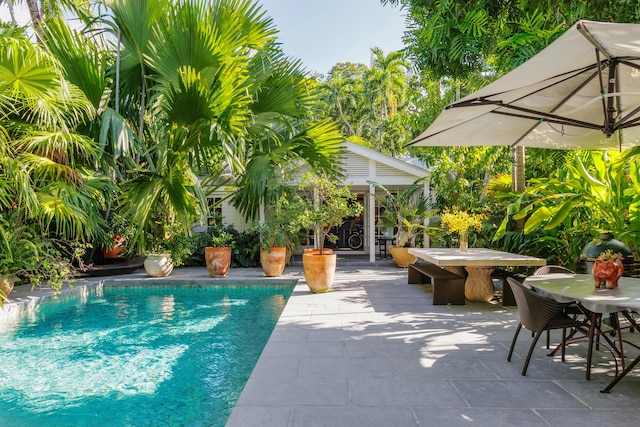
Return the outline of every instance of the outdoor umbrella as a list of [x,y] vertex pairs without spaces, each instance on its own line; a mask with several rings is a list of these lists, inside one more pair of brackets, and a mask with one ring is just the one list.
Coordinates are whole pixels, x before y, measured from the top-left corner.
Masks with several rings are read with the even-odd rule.
[[640,145],[640,24],[627,24],[580,21],[539,53],[509,73],[478,91],[448,106],[425,132],[412,141],[409,145],[426,146],[480,146],[503,145],[561,149],[594,149],[621,148]]

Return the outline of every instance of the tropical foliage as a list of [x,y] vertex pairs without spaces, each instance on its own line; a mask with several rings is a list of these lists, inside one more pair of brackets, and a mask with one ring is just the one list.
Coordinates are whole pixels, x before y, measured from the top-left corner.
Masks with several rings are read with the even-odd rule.
[[356,195],[351,192],[349,186],[339,186],[331,179],[311,173],[307,173],[303,177],[302,181],[298,186],[298,190],[304,193],[302,197],[297,196],[296,201],[302,207],[299,220],[302,227],[312,231],[318,240],[315,242],[315,246],[323,253],[326,239],[335,242],[338,238],[330,232],[333,228],[341,225],[345,217],[359,216],[364,207],[357,202]]
[[324,107],[335,121],[341,124],[343,133],[352,141],[396,157],[408,153],[404,146],[410,141],[412,134],[408,126],[415,112],[414,102],[422,98],[418,77],[410,72],[409,63],[402,52],[396,51],[385,54],[380,48],[374,47],[371,51],[372,59],[370,68],[364,64],[340,63],[335,65],[321,85]]
[[16,211],[18,222],[38,221],[40,228],[65,239],[106,240],[103,222],[99,212],[110,190],[110,181],[93,167],[100,157],[100,150],[96,143],[81,133],[79,128],[94,117],[95,109],[79,88],[65,80],[59,61],[41,46],[33,43],[16,28],[0,28],[0,162],[0,211]]
[[[373,47],[371,65],[338,63],[324,80],[304,75],[299,62],[286,57],[279,46],[275,24],[256,3],[248,0],[104,0],[92,8],[84,1],[41,2],[28,1],[36,40],[25,36],[33,30],[0,23],[0,216],[12,226],[3,225],[3,238],[22,242],[18,250],[72,260],[79,255],[69,241],[97,250],[112,244],[111,218],[126,218],[132,228],[128,242],[132,252],[144,253],[173,235],[190,239],[190,226],[204,215],[206,194],[232,179],[238,183],[232,201],[246,219],[255,219],[262,207],[275,206],[282,194],[270,190],[302,165],[324,175],[337,177],[343,137],[397,157],[410,153],[404,145],[427,127],[447,104],[515,67],[543,48],[579,18],[633,22],[640,20],[634,1],[588,3],[565,0],[551,4],[548,0],[506,2],[494,1],[381,0],[392,5],[403,5],[408,14],[407,50],[385,53]],[[509,171],[512,161],[508,148],[437,148],[416,148],[414,152],[432,169],[431,186],[437,189],[436,209],[455,205],[465,210],[492,212],[502,209],[506,216],[485,221],[483,235],[498,230],[494,244],[561,257],[565,251],[574,254],[578,244],[605,229],[635,248],[637,169],[631,156],[528,151],[527,175],[532,187],[517,193],[503,186],[501,191],[486,192],[490,182]],[[526,220],[525,233],[512,232],[514,218]],[[70,12],[79,19],[71,26],[61,18]],[[248,236],[246,241],[257,242],[258,236]]]
[[503,239],[509,235],[508,224],[511,219],[526,219],[524,233],[534,235],[544,232],[548,239],[552,237],[562,239],[565,235],[565,249],[573,255],[573,262],[579,255],[582,248],[590,241],[603,232],[610,232],[633,250],[637,250],[639,242],[637,235],[640,228],[640,173],[637,162],[633,157],[633,152],[580,152],[572,153],[564,167],[557,173],[547,178],[530,179],[531,185],[519,194],[506,189],[502,192],[497,191],[495,197],[499,200],[510,201],[506,207],[506,215],[497,230],[494,240]]
[[466,0],[381,0],[382,4],[401,5],[407,13],[408,31],[405,35],[406,49],[411,60],[419,69],[438,77],[444,76],[454,79],[468,90],[474,90],[486,84],[487,75],[505,73],[534,55],[580,19],[587,19],[612,22],[637,22],[640,18],[640,12],[635,1],[627,0],[616,2],[589,2],[570,0],[553,1],[548,0],[520,1],[483,0],[470,2]]
[[384,227],[396,230],[396,243],[398,247],[415,246],[419,232],[427,232],[432,238],[436,238],[437,229],[427,223],[428,219],[437,213],[438,209],[433,209],[431,202],[424,192],[424,184],[425,178],[420,178],[407,188],[396,194],[381,184],[369,181],[374,188],[382,191],[384,195],[376,195],[376,199],[379,203],[381,210],[380,219]]
[[[579,19],[624,22],[637,22],[640,17],[636,2],[594,3],[569,0],[552,3],[546,0],[505,2],[490,0],[471,2],[459,0],[448,1],[428,0],[381,0],[383,4],[402,6],[407,13],[406,54],[420,72],[423,80],[436,79],[440,81],[444,98],[456,91],[456,99],[478,89],[524,62],[554,40]],[[510,197],[517,197],[518,202],[494,205],[495,199],[488,197],[485,191],[492,178],[501,176],[510,169],[508,163],[512,157],[505,148],[467,148],[421,147],[414,150],[433,170],[433,185],[437,190],[439,207],[458,205],[457,198],[463,198],[462,208],[475,210],[483,206],[488,211],[495,211],[502,206],[509,209],[505,220],[497,228],[496,243],[507,249],[545,254],[551,257],[575,260],[577,249],[594,237],[611,220],[610,227],[619,228],[622,223],[636,230],[623,206],[629,196],[620,197],[620,205],[609,210],[610,214],[600,214],[587,220],[589,205],[599,211],[603,204],[617,203],[604,197],[597,200],[588,193],[602,193],[602,185],[594,183],[587,175],[592,175],[591,160],[583,157],[584,166],[590,173],[580,175],[571,153],[532,149],[527,151],[526,179],[537,189],[527,190],[523,199],[519,193],[511,193]],[[525,155],[521,152],[514,156],[516,171],[523,171]],[[510,230],[519,228],[513,218],[526,223],[526,234]],[[615,183],[597,178],[605,187],[611,185],[611,196],[617,191]],[[567,191],[580,193],[584,196],[570,196],[562,203],[562,197]],[[422,114],[430,118],[418,129],[424,129],[436,116]],[[576,175],[573,180],[566,175],[566,170],[572,168]],[[537,199],[532,192],[540,191],[544,190]],[[517,182],[519,189],[524,188],[524,182]],[[625,238],[624,229],[618,230]],[[546,181],[538,177],[550,177]]]
[[[126,218],[133,229],[128,242],[131,251],[141,253],[162,247],[182,247],[193,223],[202,218],[206,208],[206,195],[224,174],[238,181],[234,202],[248,218],[256,215],[260,205],[271,202],[265,189],[280,176],[285,166],[306,164],[313,170],[336,174],[342,137],[332,120],[316,115],[317,84],[300,71],[300,63],[287,58],[278,47],[274,23],[255,2],[244,0],[217,0],[213,1],[105,0],[99,8],[71,7],[87,26],[79,28],[61,20],[59,9],[38,10],[38,2],[32,2],[38,42],[30,41],[19,27],[2,24],[0,32],[0,213],[15,211],[18,223],[37,223],[37,232],[58,239],[76,239],[99,248],[113,244],[107,220],[115,217]],[[172,242],[178,235],[182,243]]]

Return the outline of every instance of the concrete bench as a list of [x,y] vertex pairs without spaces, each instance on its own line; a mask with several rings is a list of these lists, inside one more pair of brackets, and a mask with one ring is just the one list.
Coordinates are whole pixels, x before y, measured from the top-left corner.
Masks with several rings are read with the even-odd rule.
[[408,284],[432,284],[433,290],[433,305],[440,305],[449,304],[456,305],[465,305],[465,297],[464,293],[465,287],[465,278],[456,274],[443,269],[433,264],[414,264],[408,266]]

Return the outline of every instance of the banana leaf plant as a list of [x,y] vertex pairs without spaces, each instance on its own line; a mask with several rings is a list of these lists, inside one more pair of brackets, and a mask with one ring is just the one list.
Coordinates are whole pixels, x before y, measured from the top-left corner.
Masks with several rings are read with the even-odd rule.
[[611,152],[586,152],[572,156],[565,169],[556,177],[531,179],[532,185],[519,194],[515,194],[516,198],[507,208],[506,215],[492,240],[497,241],[505,235],[509,218],[516,220],[526,218],[524,233],[528,234],[541,227],[545,230],[551,230],[561,226],[565,229],[576,229],[593,228],[593,238],[605,231],[612,233],[635,252],[640,242],[638,235],[640,228],[640,169],[632,152]]

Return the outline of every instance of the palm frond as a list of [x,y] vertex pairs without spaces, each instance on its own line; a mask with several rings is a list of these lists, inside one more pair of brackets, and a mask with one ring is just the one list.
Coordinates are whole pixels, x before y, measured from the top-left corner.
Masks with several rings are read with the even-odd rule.
[[96,146],[95,142],[85,136],[74,133],[49,131],[31,131],[20,139],[15,141],[16,147],[22,152],[30,153],[47,158],[60,164],[73,166],[85,164],[93,164],[98,160],[100,153]]
[[99,109],[102,96],[107,87],[106,73],[108,57],[105,48],[105,41],[100,39],[96,43],[90,38],[86,37],[84,33],[71,29],[62,18],[48,20],[43,26],[45,44],[47,48],[60,62],[64,70],[65,78],[79,88],[91,102],[95,109]]

